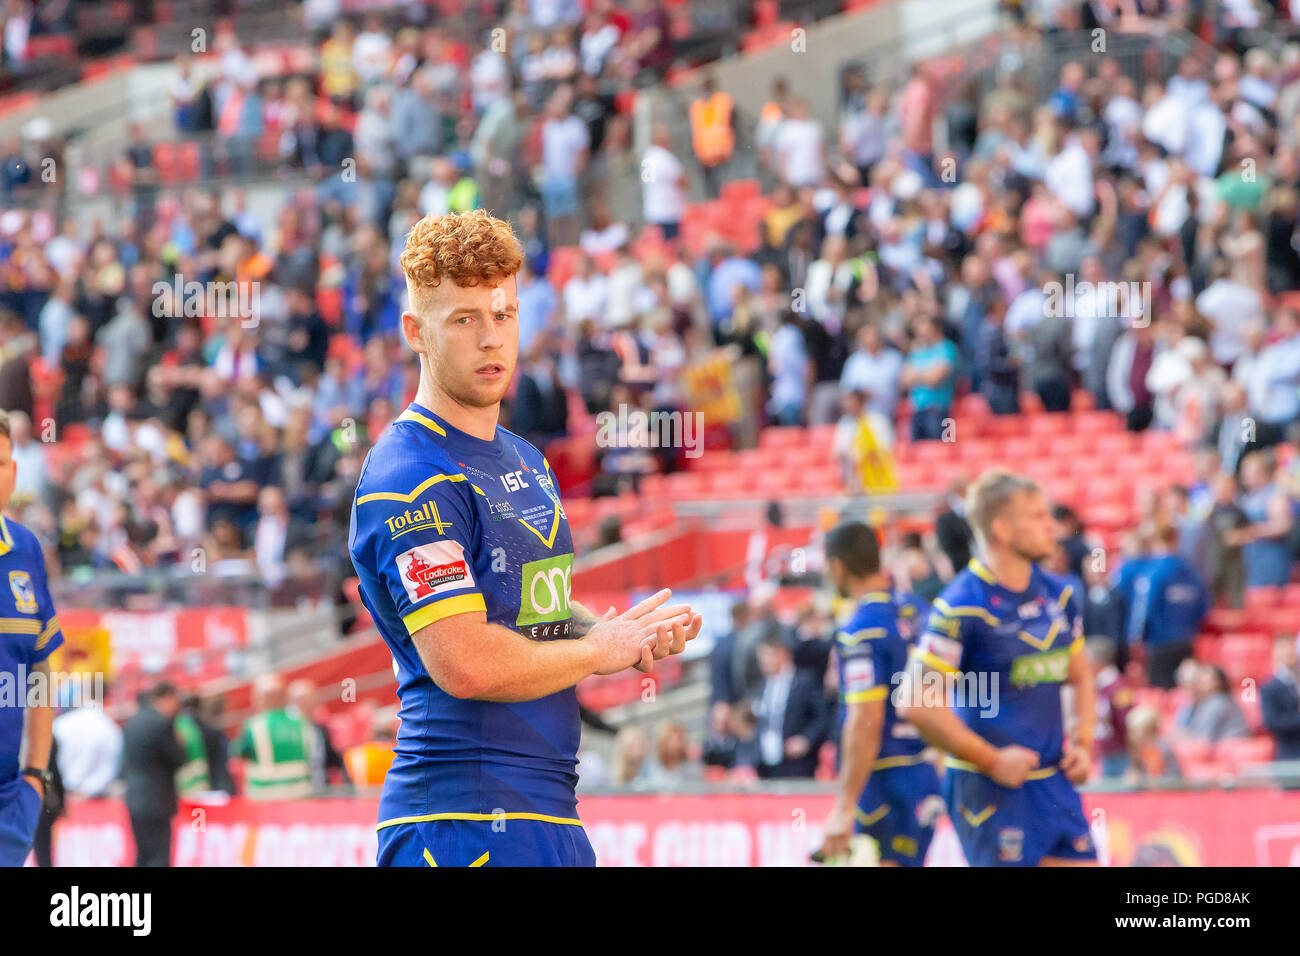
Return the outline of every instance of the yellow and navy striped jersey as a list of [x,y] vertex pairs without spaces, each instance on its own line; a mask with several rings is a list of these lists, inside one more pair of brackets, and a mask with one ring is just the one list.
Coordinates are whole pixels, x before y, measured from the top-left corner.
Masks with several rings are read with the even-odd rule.
[[535,641],[571,637],[570,597],[573,550],[568,524],[549,465],[537,449],[502,427],[490,442],[468,435],[419,405],[412,404],[375,443],[362,469],[352,511],[349,546],[363,601],[392,653],[400,703],[400,730],[380,804],[380,823],[443,816],[528,813],[567,818],[574,817],[579,715],[574,688],[529,702],[501,703],[452,697],[432,681],[411,638],[428,624],[459,613],[484,612],[489,623],[508,627]]
[[913,595],[881,591],[866,594],[837,635],[835,647],[841,701],[843,705],[882,699],[885,704],[881,743],[876,765],[890,766],[919,755],[925,746],[915,728],[897,716],[892,696],[906,665],[911,623],[924,613],[924,602]]
[[36,535],[18,523],[0,515],[0,573],[7,584],[0,596],[0,786],[18,776],[24,717],[23,710],[28,698],[27,676],[33,667],[43,661],[63,643],[63,637],[49,590],[43,553]]
[[956,682],[954,708],[965,724],[996,747],[1018,744],[1037,751],[1044,771],[1060,760],[1063,746],[1061,687],[1068,677],[1071,656],[1083,648],[1081,601],[1068,580],[1033,565],[1029,586],[1022,593],[1009,590],[976,558],[939,594],[913,652],[934,670],[962,677]]

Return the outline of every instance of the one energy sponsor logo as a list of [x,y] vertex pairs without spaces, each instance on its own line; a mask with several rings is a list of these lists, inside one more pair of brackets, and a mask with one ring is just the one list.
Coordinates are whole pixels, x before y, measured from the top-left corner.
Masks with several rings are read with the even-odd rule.
[[525,563],[521,570],[521,588],[520,611],[516,624],[521,633],[530,638],[540,640],[569,637],[571,632],[571,580],[573,553],[568,553]]
[[445,540],[419,546],[401,554],[396,559],[397,567],[408,596],[414,604],[433,596],[451,591],[474,587],[475,582],[461,545],[456,541]]
[[1011,684],[1017,688],[1024,688],[1046,683],[1063,683],[1068,676],[1070,652],[1068,646],[1041,653],[1021,656],[1013,660],[1010,675]]
[[432,528],[439,534],[445,534],[452,524],[441,520],[436,502],[430,501],[416,509],[408,509],[402,514],[389,517],[385,522],[393,539],[412,531]]

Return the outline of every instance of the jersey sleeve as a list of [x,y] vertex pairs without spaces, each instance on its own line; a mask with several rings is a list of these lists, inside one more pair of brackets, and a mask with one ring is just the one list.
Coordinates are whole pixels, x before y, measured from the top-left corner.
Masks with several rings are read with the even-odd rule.
[[463,474],[436,474],[412,488],[402,489],[397,481],[390,490],[360,488],[356,502],[357,533],[353,548],[353,559],[366,565],[388,592],[409,635],[432,623],[455,614],[486,610],[484,594],[474,572],[474,512],[467,495],[476,493]]
[[846,705],[884,699],[888,694],[890,676],[887,662],[883,661],[877,650],[882,644],[881,639],[888,635],[885,627],[864,627],[854,630],[846,629],[837,635],[836,650],[839,663],[839,676],[842,699]]
[[64,639],[49,589],[44,556],[37,541],[33,537],[34,557],[32,564],[32,585],[37,606],[37,615],[41,628],[34,641],[28,663],[31,666],[46,660],[50,654],[64,643]]
[[914,647],[912,653],[926,665],[947,673],[958,673],[965,670],[969,644],[976,618],[966,612],[970,609],[950,604],[942,596],[935,600]]

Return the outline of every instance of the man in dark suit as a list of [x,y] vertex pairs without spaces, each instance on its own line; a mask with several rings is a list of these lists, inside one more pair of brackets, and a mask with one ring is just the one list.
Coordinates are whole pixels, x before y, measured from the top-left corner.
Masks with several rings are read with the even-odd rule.
[[774,634],[764,638],[758,649],[759,664],[765,679],[754,704],[760,758],[757,772],[764,778],[780,778],[813,777],[817,766],[819,749],[827,736],[831,715],[822,680],[807,670],[795,667],[792,648],[780,637]]
[[938,545],[948,558],[954,575],[965,569],[972,556],[973,533],[964,515],[965,510],[964,499],[968,478],[960,472],[953,480],[949,495],[935,521],[935,532]]
[[1300,666],[1297,649],[1298,638],[1283,636],[1278,639],[1274,648],[1275,675],[1260,690],[1261,720],[1276,740],[1275,760],[1300,760]]
[[186,760],[185,751],[175,732],[174,722],[182,704],[177,689],[169,683],[163,682],[141,697],[139,710],[124,724],[122,758],[125,800],[137,849],[136,866],[170,866],[172,819],[178,810],[174,775]]

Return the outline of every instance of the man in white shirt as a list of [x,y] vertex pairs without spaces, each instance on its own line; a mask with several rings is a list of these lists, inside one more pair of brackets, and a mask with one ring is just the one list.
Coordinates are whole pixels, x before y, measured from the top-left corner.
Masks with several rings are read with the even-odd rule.
[[542,129],[542,177],[539,185],[550,239],[552,246],[571,245],[577,241],[578,178],[587,163],[590,147],[590,136],[587,125],[581,118],[570,112],[572,90],[567,86],[559,88],[548,102]]
[[1231,365],[1243,352],[1246,333],[1251,324],[1264,321],[1264,307],[1258,292],[1246,285],[1236,281],[1228,274],[1229,267],[1223,263],[1217,263],[1216,270],[1219,274],[1196,298],[1197,311],[1212,322],[1214,327],[1209,341],[1212,356],[1217,363],[1226,366]]
[[581,258],[577,272],[563,286],[563,299],[566,321],[574,328],[584,320],[603,321],[609,294],[609,279],[596,270],[592,258],[585,254]]
[[644,222],[659,226],[666,240],[676,239],[685,210],[687,179],[684,166],[671,150],[673,137],[665,124],[655,124],[652,133],[652,142],[643,155],[641,169]]
[[867,394],[866,409],[892,422],[899,395],[899,380],[904,358],[898,351],[887,346],[877,327],[869,322],[859,329],[856,339],[856,349],[847,359],[841,374],[840,387],[842,392],[861,392]]
[[1065,148],[1049,162],[1044,180],[1050,192],[1080,219],[1087,219],[1094,209],[1093,162],[1099,151],[1098,137],[1094,128],[1082,127],[1067,139]]
[[104,797],[120,774],[122,749],[122,731],[106,713],[91,683],[86,681],[84,705],[54,718],[53,732],[57,745],[58,768],[66,791],[88,797]]
[[812,118],[806,101],[800,98],[791,98],[788,117],[779,125],[774,138],[773,150],[779,175],[784,182],[792,187],[813,186],[820,184],[825,170],[823,151],[824,133],[820,124]]

